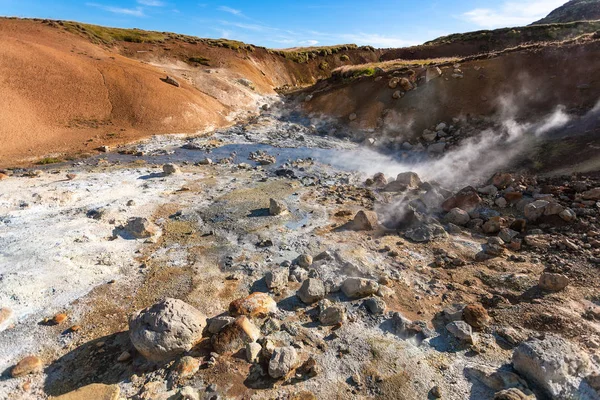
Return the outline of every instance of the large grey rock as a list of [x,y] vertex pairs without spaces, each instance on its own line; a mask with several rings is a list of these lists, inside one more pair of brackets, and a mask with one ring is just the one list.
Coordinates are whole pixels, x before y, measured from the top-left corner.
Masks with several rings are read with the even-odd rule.
[[265,276],[265,280],[266,284],[269,289],[280,289],[287,286],[289,279],[290,272],[288,268],[280,268],[272,271],[267,272]]
[[346,314],[345,309],[342,305],[336,304],[329,306],[323,307],[323,308],[319,315],[319,320],[322,325],[329,326],[340,324],[345,322],[346,318]]
[[206,317],[199,310],[180,300],[168,298],[132,315],[129,321],[129,335],[132,343],[139,353],[149,360],[158,362],[170,360],[180,354],[190,350],[193,346],[201,340],[203,330],[206,325]]
[[513,353],[513,365],[515,370],[529,381],[544,391],[547,396],[558,399],[599,399],[598,394],[583,379],[598,366],[593,366],[590,359],[584,351],[562,338],[554,335],[548,335],[543,339],[534,339],[520,344]]
[[181,172],[178,166],[174,164],[164,164],[162,168],[163,170],[164,175],[170,175],[177,174]]
[[269,213],[272,216],[277,216],[283,214],[287,212],[287,208],[284,203],[275,199],[271,198],[270,200]]
[[398,174],[396,179],[395,182],[405,185],[410,189],[414,189],[418,188],[421,183],[421,181],[418,175],[414,172],[405,172]]
[[269,366],[268,370],[269,376],[276,379],[284,377],[294,368],[298,358],[297,353],[294,347],[289,346],[275,349],[271,358],[269,362]]
[[545,209],[550,203],[544,200],[537,200],[528,204],[524,208],[524,214],[526,219],[530,221],[535,221],[541,217],[544,213]]
[[446,328],[453,336],[462,341],[473,344],[474,340],[471,326],[463,321],[453,321],[446,325]]
[[325,287],[322,281],[314,278],[310,278],[305,280],[300,288],[297,292],[297,296],[301,299],[301,301],[307,304],[311,304],[317,302],[325,297]]
[[378,291],[379,287],[378,283],[373,280],[362,278],[347,278],[343,283],[341,289],[343,293],[347,296],[351,298],[361,298],[373,295]]
[[452,223],[459,226],[465,226],[470,220],[469,213],[459,208],[453,208],[448,212],[444,218],[445,222]]
[[128,220],[127,224],[125,225],[124,230],[129,234],[135,238],[140,239],[145,238],[149,238],[155,235],[159,231],[158,227],[146,218],[139,217],[135,217]]

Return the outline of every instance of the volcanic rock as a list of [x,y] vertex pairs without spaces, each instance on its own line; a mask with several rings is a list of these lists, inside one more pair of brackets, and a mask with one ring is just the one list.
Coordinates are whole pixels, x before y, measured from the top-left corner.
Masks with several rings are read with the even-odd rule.
[[297,292],[297,296],[306,304],[311,304],[316,302],[324,298],[326,293],[324,285],[322,281],[314,278],[310,278],[305,280],[300,288]]
[[562,274],[545,272],[541,276],[539,280],[538,286],[543,290],[552,291],[561,291],[569,285],[570,281],[568,277]]
[[525,218],[530,221],[535,221],[539,219],[544,213],[545,209],[550,203],[544,200],[537,200],[530,203],[525,206],[524,211]]
[[287,212],[287,208],[285,204],[272,198],[270,199],[269,214],[272,216],[276,216],[281,215]]
[[401,184],[406,185],[407,188],[412,189],[417,189],[421,183],[421,181],[419,177],[416,173],[412,172],[408,171],[410,172],[404,172],[397,175],[395,182],[397,182]]
[[584,200],[592,200],[597,201],[595,200],[600,200],[600,188],[596,188],[589,190],[582,193],[581,195]]
[[446,328],[453,336],[462,341],[472,344],[474,344],[474,340],[471,326],[463,321],[454,321],[447,324]]
[[245,316],[240,316],[233,322],[227,325],[218,333],[212,337],[213,350],[219,354],[233,353],[239,350],[249,343],[255,342],[260,336],[260,330]]
[[109,385],[98,383],[94,383],[80,388],[78,389],[56,397],[52,397],[53,400],[118,400],[120,397],[120,389],[118,385]]
[[11,376],[15,378],[18,377],[34,373],[41,371],[42,367],[42,361],[39,357],[33,356],[27,356],[17,363],[11,370]]
[[463,310],[463,320],[471,326],[476,330],[481,330],[486,327],[490,319],[490,318],[485,308],[479,304],[471,304],[466,306]]
[[260,354],[262,350],[262,346],[259,344],[255,342],[246,345],[246,357],[248,362],[253,363],[257,362],[259,359]]
[[335,305],[323,307],[323,308],[319,315],[319,320],[322,325],[328,326],[337,325],[346,322],[346,313],[345,309],[342,305],[336,304]]
[[149,238],[155,235],[158,231],[158,227],[146,218],[138,217],[130,218],[123,230],[132,235],[133,237],[138,239],[145,238]]
[[342,292],[349,298],[361,298],[373,295],[378,291],[379,286],[377,282],[373,280],[362,278],[347,278],[343,283],[341,287]]
[[371,313],[375,315],[379,315],[384,313],[386,309],[386,304],[384,300],[378,297],[372,297],[364,301],[365,306]]
[[295,367],[298,358],[297,353],[294,347],[289,346],[275,349],[271,358],[269,362],[269,366],[268,370],[269,376],[276,379],[284,377]]
[[265,283],[269,289],[280,289],[286,286],[289,280],[289,268],[280,268],[272,271],[267,272],[265,276]]
[[173,164],[164,164],[162,168],[163,170],[163,174],[166,175],[171,175],[180,173],[181,171],[177,165]]
[[469,186],[460,190],[459,192],[452,196],[442,203],[442,208],[447,212],[455,208],[459,208],[465,211],[469,212],[474,210],[482,201],[478,195],[476,190],[473,187]]
[[359,231],[368,231],[377,229],[378,225],[379,225],[377,215],[374,211],[366,211],[362,210],[357,213],[352,222],[352,229]]
[[188,351],[201,340],[203,330],[206,325],[206,317],[194,307],[178,299],[168,298],[132,315],[129,321],[129,335],[132,343],[139,353],[149,360],[157,362],[167,361],[182,353]]
[[242,315],[250,317],[264,317],[277,311],[277,305],[273,298],[266,293],[256,292],[244,298],[237,299],[229,304],[229,314],[235,317]]
[[306,269],[310,268],[312,266],[313,260],[312,256],[311,256],[307,254],[301,254],[303,255],[299,255],[294,261],[294,264]]

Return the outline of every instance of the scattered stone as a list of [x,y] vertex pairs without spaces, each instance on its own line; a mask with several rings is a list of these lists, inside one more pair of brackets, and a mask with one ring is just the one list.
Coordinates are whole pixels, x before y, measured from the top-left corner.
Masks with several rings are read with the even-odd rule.
[[474,210],[482,201],[473,187],[468,186],[462,189],[457,193],[449,198],[445,201],[441,205],[444,210],[448,212],[454,208],[459,208],[465,211],[470,212]]
[[571,222],[575,220],[576,220],[577,217],[575,213],[572,209],[568,208],[566,208],[561,212],[559,213],[559,217],[565,221],[567,222]]
[[53,317],[52,322],[54,325],[58,325],[66,321],[68,318],[67,314],[63,313],[59,313]]
[[508,389],[502,390],[496,393],[493,400],[537,400],[534,394],[527,395],[517,388],[510,388]]
[[176,87],[180,87],[180,83],[174,78],[168,75],[167,74],[166,78],[162,79],[165,83],[172,85]]
[[350,298],[362,298],[370,296],[376,294],[378,290],[379,286],[377,282],[373,280],[362,278],[347,278],[343,283],[341,289],[346,296]]
[[442,71],[439,67],[436,66],[427,68],[426,73],[426,82],[429,82],[434,79],[438,78],[442,75]]
[[444,218],[445,222],[452,223],[459,226],[465,226],[470,220],[469,213],[459,208],[453,208],[448,212]]
[[336,304],[335,305],[323,307],[323,309],[319,315],[319,320],[322,325],[328,326],[332,326],[341,324],[346,321],[346,313],[345,309],[342,305]]
[[294,264],[306,269],[310,268],[312,266],[313,260],[312,256],[305,254],[301,254],[303,255],[299,255],[294,261]]
[[414,172],[404,172],[397,175],[395,182],[404,185],[409,189],[417,189],[422,183],[418,175]]
[[513,239],[519,235],[519,232],[516,231],[508,228],[502,228],[497,236],[505,243],[511,243]]
[[41,371],[42,367],[42,361],[39,357],[33,356],[27,356],[17,363],[11,370],[11,377],[15,378],[26,375],[35,373]]
[[159,231],[158,227],[146,218],[138,217],[133,218],[129,219],[124,229],[127,233],[131,234],[134,238],[140,239],[145,238],[149,238],[155,235]]
[[221,316],[210,319],[208,322],[208,327],[207,329],[210,334],[215,334],[219,332],[222,328],[236,320],[235,319],[235,318],[228,316]]
[[127,351],[123,351],[119,356],[117,359],[117,362],[125,362],[131,359],[131,354]]
[[193,357],[188,356],[184,356],[175,364],[174,371],[180,379],[185,379],[191,377],[197,373],[200,367],[200,360]]
[[277,305],[273,298],[266,293],[256,292],[244,298],[242,298],[232,301],[229,306],[229,313],[234,317],[244,315],[250,317],[263,317],[275,313],[277,310]]
[[446,329],[454,336],[458,339],[474,345],[474,340],[471,326],[463,321],[454,321],[446,324]]
[[204,158],[197,163],[200,165],[210,165],[214,164],[213,160],[209,158]]
[[317,302],[325,297],[325,288],[323,283],[320,279],[310,278],[305,280],[300,288],[297,292],[297,296],[306,304],[311,304]]
[[501,229],[504,222],[504,219],[500,217],[491,217],[493,218],[489,218],[483,225],[482,228],[484,232],[485,233],[490,234],[494,234],[500,232]]
[[351,113],[348,118],[351,121],[353,121],[357,119],[357,114],[355,113]]
[[538,286],[543,290],[556,292],[565,289],[569,285],[570,281],[568,277],[562,274],[545,272],[541,276],[539,280]]
[[441,389],[439,386],[434,386],[429,392],[432,397],[436,399],[442,398],[442,394]]
[[132,315],[129,321],[129,334],[131,342],[141,355],[150,361],[161,362],[169,360],[180,354],[188,351],[201,340],[203,330],[206,325],[206,317],[194,307],[178,299],[168,298]]
[[265,282],[268,288],[272,290],[273,289],[280,289],[286,286],[289,280],[290,273],[288,268],[281,268],[271,271],[267,272],[265,276]]
[[271,198],[270,200],[269,213],[272,216],[276,216],[281,215],[287,212],[287,208],[284,203]]
[[259,361],[259,357],[262,350],[262,346],[259,344],[255,342],[251,343],[246,344],[246,357],[249,363],[255,363]]
[[239,317],[233,322],[225,326],[222,330],[212,337],[212,343],[214,351],[219,354],[232,353],[236,352],[249,343],[254,342],[260,337],[260,330],[245,316]]
[[502,190],[510,186],[514,181],[514,179],[512,175],[508,173],[496,173],[492,178],[490,183],[500,190]]
[[372,314],[376,315],[380,315],[384,313],[386,309],[386,304],[384,300],[378,297],[372,297],[368,299],[364,301],[364,303],[366,307]]
[[163,169],[163,173],[164,175],[168,175],[179,174],[181,171],[179,167],[177,165],[173,164],[164,164],[162,168]]
[[595,188],[590,190],[589,190],[582,193],[581,195],[584,200],[593,200],[595,201],[600,200],[600,188]]
[[0,325],[9,320],[9,319],[12,315],[12,310],[8,308],[0,308]]
[[377,215],[374,211],[366,211],[362,210],[357,213],[352,222],[353,229],[359,231],[368,231],[377,229],[378,225],[379,225]]
[[94,383],[56,397],[50,397],[54,400],[118,400],[120,397],[120,389],[117,384],[109,385],[98,383]]
[[476,190],[481,194],[482,194],[490,196],[496,196],[497,192],[498,194],[498,189],[493,185],[489,185],[478,189]]
[[269,376],[276,379],[282,378],[288,375],[292,370],[295,366],[298,358],[297,353],[294,347],[289,346],[275,349],[271,358],[269,362],[269,369],[268,367]]
[[440,154],[444,152],[446,148],[446,143],[444,142],[440,142],[429,145],[427,148],[427,152],[429,153],[436,154]]
[[544,200],[537,200],[530,203],[525,206],[524,210],[524,214],[526,219],[533,222],[537,220],[543,216],[545,209],[550,203]]

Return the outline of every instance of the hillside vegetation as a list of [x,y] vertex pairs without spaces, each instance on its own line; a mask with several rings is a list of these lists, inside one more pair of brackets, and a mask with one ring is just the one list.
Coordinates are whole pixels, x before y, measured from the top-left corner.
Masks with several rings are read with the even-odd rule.
[[563,23],[577,21],[600,20],[600,0],[572,0],[553,11],[546,17],[534,23],[533,25]]

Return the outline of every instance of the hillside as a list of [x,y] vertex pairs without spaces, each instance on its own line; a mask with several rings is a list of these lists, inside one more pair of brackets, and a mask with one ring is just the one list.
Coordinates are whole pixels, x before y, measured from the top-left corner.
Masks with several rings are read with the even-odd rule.
[[[195,133],[231,124],[236,116],[255,111],[264,103],[263,96],[275,95],[275,88],[286,86],[304,86],[329,75],[330,70],[345,64],[375,61],[379,56],[373,49],[348,46],[333,49],[298,49],[286,52],[270,50],[234,41],[203,39],[175,34],[111,28],[61,21],[8,19],[3,17],[0,21],[0,55],[0,93],[0,106],[4,111],[0,116],[0,137],[4,140],[0,155],[0,164],[7,166],[19,161],[35,162],[43,157],[62,158],[69,155],[88,153],[101,146],[110,146],[158,133]],[[181,87],[176,87],[162,81],[168,74],[180,81]]]
[[578,21],[600,20],[600,0],[572,0],[551,12],[547,17],[533,23],[532,25],[547,24],[564,23]]

